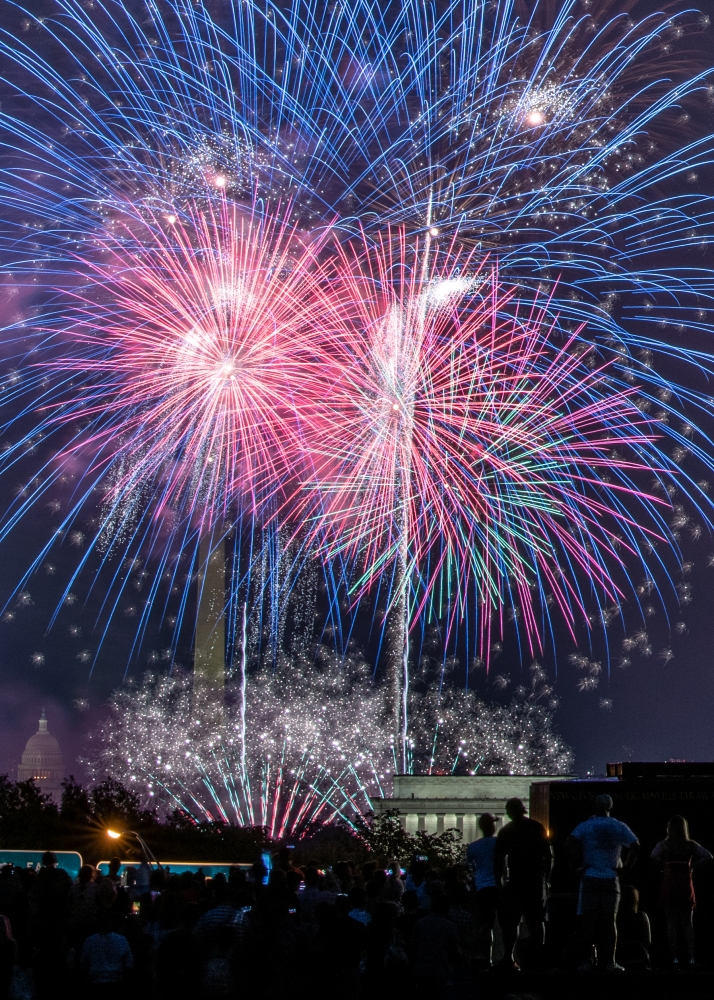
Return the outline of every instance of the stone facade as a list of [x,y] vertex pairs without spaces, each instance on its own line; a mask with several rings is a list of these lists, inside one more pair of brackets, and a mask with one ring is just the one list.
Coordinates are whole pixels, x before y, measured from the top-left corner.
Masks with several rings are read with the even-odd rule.
[[392,809],[399,809],[401,824],[410,834],[422,830],[431,833],[439,833],[451,828],[462,831],[464,843],[469,843],[481,835],[477,825],[478,816],[488,812],[496,816],[499,826],[505,821],[505,802],[512,797],[521,798],[528,807],[531,784],[537,781],[564,781],[566,776],[526,775],[522,776],[500,775],[469,776],[413,775],[395,775],[392,799],[379,799],[372,801],[376,816]]
[[51,795],[59,803],[62,792],[61,783],[64,778],[64,769],[63,758],[58,742],[48,731],[46,715],[43,709],[37,733],[28,740],[17,774],[18,781],[33,779],[42,792]]

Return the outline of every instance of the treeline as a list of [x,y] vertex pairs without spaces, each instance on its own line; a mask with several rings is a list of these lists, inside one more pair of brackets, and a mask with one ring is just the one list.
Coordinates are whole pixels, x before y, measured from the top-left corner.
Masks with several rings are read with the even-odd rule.
[[86,790],[71,777],[63,783],[62,801],[58,806],[49,795],[43,794],[33,781],[15,782],[0,774],[0,849],[79,851],[85,862],[94,864],[118,854],[124,861],[141,859],[136,838],[109,839],[107,831],[135,831],[143,837],[161,861],[195,861],[231,863],[255,863],[263,850],[289,851],[293,863],[304,864],[313,859],[324,865],[350,859],[358,863],[371,859],[409,863],[419,856],[427,856],[439,869],[462,860],[461,836],[455,830],[439,834],[419,833],[412,837],[401,828],[398,812],[391,811],[378,817],[368,815],[356,830],[339,823],[307,828],[298,839],[271,840],[261,826],[244,827],[215,823],[198,824],[178,810],[162,820],[156,812],[142,806],[136,793],[110,777]]
[[135,838],[128,837],[118,841],[109,838],[106,830],[135,831],[146,840],[157,857],[169,861],[187,860],[233,862],[255,862],[263,848],[270,845],[261,827],[244,828],[214,824],[197,825],[177,811],[164,821],[152,810],[143,808],[135,792],[109,777],[87,790],[71,777],[63,783],[63,793],[59,806],[32,781],[14,782],[5,775],[0,775],[0,849],[53,850],[77,850],[86,862],[95,863],[118,854],[124,859],[139,859]]

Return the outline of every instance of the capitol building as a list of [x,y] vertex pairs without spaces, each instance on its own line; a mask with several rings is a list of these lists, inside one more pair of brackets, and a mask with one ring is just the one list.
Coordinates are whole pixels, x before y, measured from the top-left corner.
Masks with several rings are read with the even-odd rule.
[[62,792],[61,782],[64,778],[64,769],[63,758],[57,739],[50,734],[44,709],[43,708],[38,730],[27,742],[17,774],[17,781],[32,779],[43,793],[52,795],[53,799],[59,804]]

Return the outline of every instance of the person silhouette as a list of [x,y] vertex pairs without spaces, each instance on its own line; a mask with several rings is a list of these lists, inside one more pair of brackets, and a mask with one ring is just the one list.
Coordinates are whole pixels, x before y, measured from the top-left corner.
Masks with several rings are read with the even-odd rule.
[[678,929],[682,929],[689,965],[694,965],[694,940],[693,913],[696,903],[692,874],[694,866],[712,860],[712,854],[696,842],[690,839],[687,819],[676,814],[668,822],[666,839],[657,844],[651,854],[651,859],[663,868],[663,879],[660,896],[660,905],[664,908],[667,922],[668,944],[673,965],[678,966]]
[[[578,909],[581,925],[581,941],[588,955],[580,966],[580,971],[590,971],[592,967],[590,956],[599,936],[598,964],[611,972],[625,971],[616,961],[617,931],[616,919],[620,900],[619,875],[633,866],[639,854],[639,840],[627,825],[610,816],[614,801],[608,794],[601,794],[595,800],[594,815],[576,827],[567,842],[573,863],[581,875]],[[624,866],[621,858],[623,849],[628,850]]]
[[498,832],[494,854],[494,864],[497,881],[502,885],[498,906],[498,916],[503,935],[504,957],[498,967],[505,970],[517,967],[513,955],[521,919],[525,920],[528,933],[530,959],[536,965],[544,942],[546,893],[553,860],[552,849],[543,826],[538,822],[527,817],[524,802],[518,798],[510,798],[506,804],[506,812],[510,821]]
[[494,864],[496,841],[496,819],[492,814],[486,813],[479,817],[478,824],[483,836],[467,846],[467,862],[472,866],[473,872],[475,914],[477,922],[477,962],[491,966],[493,930],[495,924],[499,892]]

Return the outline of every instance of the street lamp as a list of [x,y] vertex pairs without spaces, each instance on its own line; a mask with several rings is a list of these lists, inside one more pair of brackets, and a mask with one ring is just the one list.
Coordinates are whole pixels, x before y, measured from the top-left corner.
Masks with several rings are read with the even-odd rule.
[[134,836],[139,843],[143,853],[145,860],[150,866],[152,862],[156,864],[159,870],[163,870],[161,865],[143,838],[137,832],[132,830],[122,831],[117,831],[107,828],[106,833],[112,839],[117,840],[124,836]]

